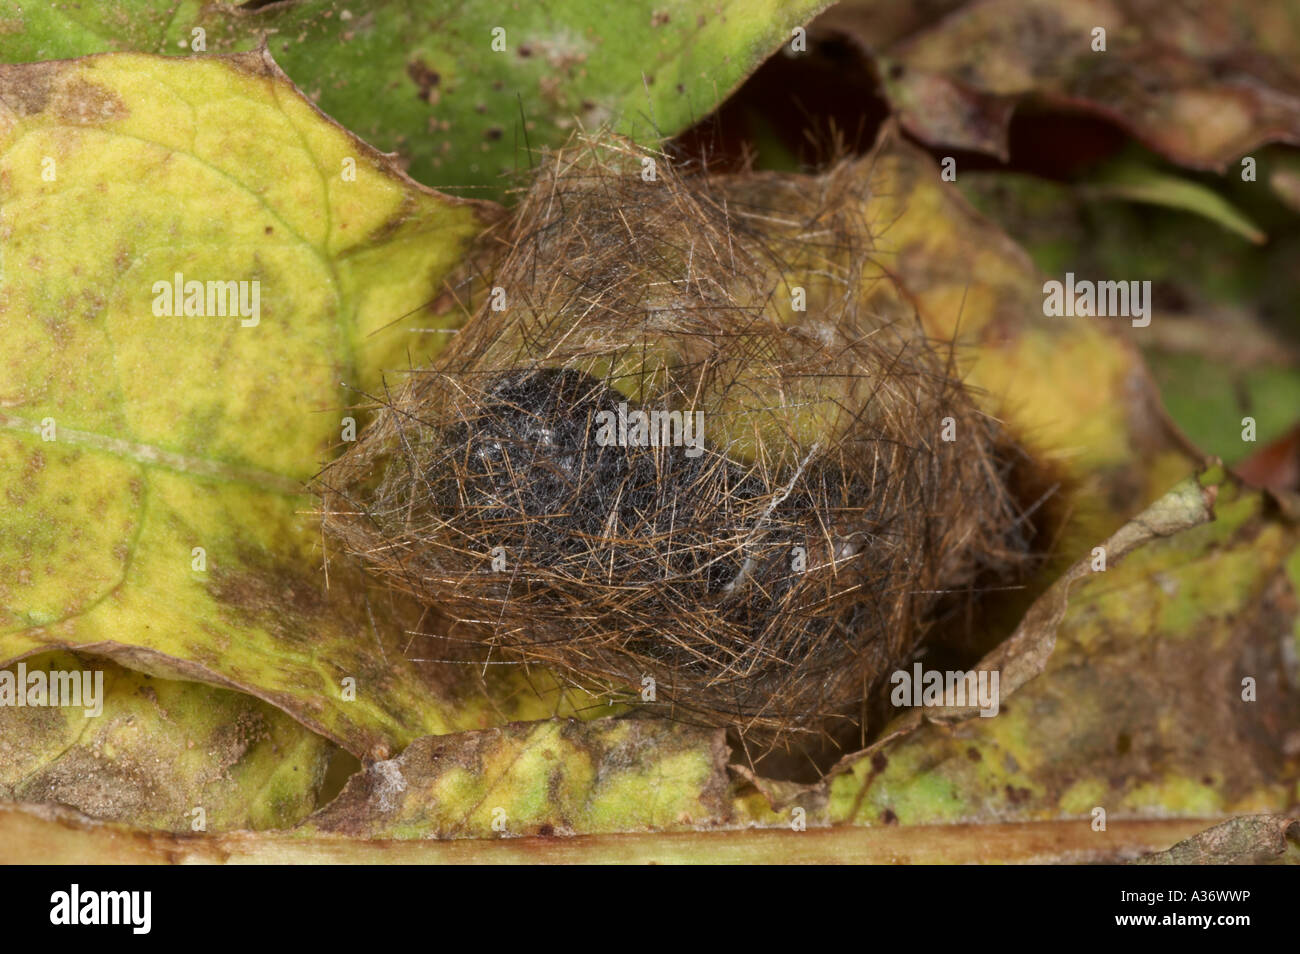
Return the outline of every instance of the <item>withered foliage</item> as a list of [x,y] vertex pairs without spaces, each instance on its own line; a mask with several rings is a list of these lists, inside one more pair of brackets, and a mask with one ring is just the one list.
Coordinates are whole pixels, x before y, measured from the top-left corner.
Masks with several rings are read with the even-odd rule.
[[[828,718],[860,718],[864,702],[934,628],[958,624],[979,590],[1013,578],[1031,550],[1031,530],[1006,487],[1017,449],[973,403],[952,370],[948,346],[926,340],[913,311],[875,262],[865,161],[842,163],[824,176],[708,175],[608,138],[582,138],[547,159],[517,211],[490,295],[433,366],[413,372],[399,392],[382,401],[373,425],[321,477],[326,531],[381,576],[457,621],[452,631],[501,649],[496,657],[539,663],[606,692],[621,687],[634,699],[654,680],[656,706],[674,717],[782,737],[825,730]],[[621,406],[624,420],[642,410],[701,414],[703,451],[631,429],[614,442],[597,438]]]

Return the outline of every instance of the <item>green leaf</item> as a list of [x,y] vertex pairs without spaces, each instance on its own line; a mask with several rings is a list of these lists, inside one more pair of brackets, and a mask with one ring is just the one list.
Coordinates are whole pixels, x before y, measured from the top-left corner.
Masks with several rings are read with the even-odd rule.
[[1121,162],[1112,164],[1092,175],[1080,188],[1084,195],[1102,198],[1117,198],[1183,210],[1207,219],[1255,244],[1262,244],[1268,237],[1241,212],[1216,192],[1189,179],[1160,171],[1142,163]]
[[[358,391],[375,393],[385,371],[429,358],[445,336],[410,332],[455,322],[425,308],[495,208],[445,197],[412,183],[377,153],[321,116],[262,53],[188,60],[124,54],[0,69],[0,179],[5,185],[0,215],[0,367],[0,494],[0,662],[47,647],[86,647],[157,675],[203,680],[256,694],[359,755],[386,753],[418,736],[554,713],[558,700],[540,698],[518,673],[415,663],[423,612],[395,594],[371,592],[355,567],[325,560],[313,502],[303,486],[339,441]],[[247,305],[257,282],[260,313],[201,316],[158,306],[178,272],[186,281],[246,283]]]
[[[529,168],[525,146],[560,145],[578,123],[590,128],[606,123],[645,142],[673,135],[706,115],[799,26],[829,4],[824,0],[730,0],[721,4],[676,0],[639,0],[609,5],[597,15],[581,0],[547,0],[508,7],[464,0],[378,0],[364,4],[325,0],[292,0],[252,12],[223,4],[145,0],[127,4],[22,3],[0,0],[6,61],[49,59],[113,50],[184,54],[194,48],[193,29],[204,29],[204,50],[219,53],[253,50],[264,42],[291,78],[324,110],[371,143],[400,154],[416,178],[449,189],[469,189],[476,195],[499,195],[508,185],[500,177]],[[492,47],[496,29],[504,30],[500,52]]]
[[[1230,464],[1236,464],[1283,434],[1295,423],[1300,411],[1300,376],[1294,367],[1263,365],[1242,367],[1194,353],[1173,353],[1153,349],[1146,352],[1146,358],[1172,416],[1196,446]],[[1254,417],[1256,424],[1255,442],[1243,441],[1243,417]],[[1224,329],[1213,329],[1221,337]]]

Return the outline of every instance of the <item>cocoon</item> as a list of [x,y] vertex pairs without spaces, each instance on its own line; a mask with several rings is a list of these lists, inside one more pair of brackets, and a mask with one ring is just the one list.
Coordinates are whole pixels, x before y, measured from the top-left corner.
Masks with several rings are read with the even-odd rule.
[[466,632],[519,660],[541,663],[599,691],[654,685],[654,703],[677,718],[779,734],[824,731],[827,718],[860,718],[863,704],[936,628],[956,624],[980,589],[1013,580],[1030,559],[1031,531],[1006,483],[1020,452],[995,421],[978,410],[953,372],[950,346],[926,340],[912,308],[874,259],[864,162],[844,162],[821,177],[679,170],[660,155],[652,179],[643,175],[645,154],[620,139],[580,139],[547,159],[514,216],[488,299],[431,367],[416,370],[356,443],[321,475],[326,531],[380,575],[448,615]]

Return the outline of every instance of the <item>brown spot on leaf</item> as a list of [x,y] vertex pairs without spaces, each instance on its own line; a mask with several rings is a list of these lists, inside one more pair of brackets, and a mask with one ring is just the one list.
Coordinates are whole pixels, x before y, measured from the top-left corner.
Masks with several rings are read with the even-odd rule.
[[425,102],[432,104],[435,90],[441,79],[440,74],[431,68],[421,58],[407,64],[407,74],[417,86],[419,98]]
[[21,799],[30,802],[52,802],[72,806],[93,817],[127,820],[147,814],[158,813],[169,806],[163,790],[169,786],[159,783],[157,766],[141,766],[134,758],[105,759],[86,749],[72,749],[56,762],[43,768],[22,786]]
[[1016,787],[1009,784],[1005,786],[1005,793],[1010,804],[1019,804],[1028,800],[1032,794],[1028,788],[1020,787]]
[[77,77],[59,90],[51,103],[60,119],[73,125],[101,125],[124,117],[130,112],[120,98],[111,91]]
[[320,590],[292,573],[248,555],[237,561],[238,569],[231,569],[218,565],[210,567],[211,586],[214,597],[244,625],[254,625],[263,628],[288,645],[303,645],[312,639],[312,627],[310,623],[325,614],[326,603]]
[[285,77],[269,53],[261,51],[231,54],[218,57],[227,63],[235,70],[255,77]]
[[0,87],[4,92],[3,104],[21,116],[37,114],[45,110],[54,87],[54,82],[67,66],[66,62],[50,62],[0,66]]

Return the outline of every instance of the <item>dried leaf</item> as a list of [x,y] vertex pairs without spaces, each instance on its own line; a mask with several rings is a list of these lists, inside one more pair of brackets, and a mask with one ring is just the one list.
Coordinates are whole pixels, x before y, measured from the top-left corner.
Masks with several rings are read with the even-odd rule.
[[1300,7],[1292,2],[1236,6],[1195,3],[1173,7],[1136,0],[1080,0],[1066,5],[1052,0],[977,0],[890,48],[885,55],[886,91],[907,129],[926,142],[1007,156],[1007,128],[1014,105],[1030,97],[1039,103],[1092,112],[1120,123],[1148,146],[1183,165],[1223,171],[1230,162],[1268,141],[1300,142],[1300,75],[1295,68]]
[[1283,815],[1257,815],[1232,819],[1185,840],[1164,851],[1151,854],[1136,860],[1135,864],[1158,865],[1221,864],[1254,864],[1279,862],[1289,853],[1294,861],[1300,850],[1300,820]]
[[[281,828],[294,825],[313,810],[334,747],[275,708],[249,696],[199,684],[160,679],[125,669],[105,660],[59,652],[37,655],[8,668],[26,705],[0,704],[0,796],[18,801],[55,803],[74,807],[96,818],[177,832]],[[79,687],[75,705],[56,705],[47,690],[41,693],[42,704],[32,705],[36,686],[69,686],[69,677],[91,691],[83,697]]]

